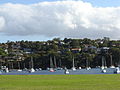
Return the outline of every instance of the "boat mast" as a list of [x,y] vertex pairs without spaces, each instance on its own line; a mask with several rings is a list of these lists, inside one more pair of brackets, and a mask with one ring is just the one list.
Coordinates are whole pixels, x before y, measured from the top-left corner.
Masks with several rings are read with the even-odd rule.
[[113,66],[112,57],[112,55],[110,55],[111,65],[112,66]]
[[104,64],[105,62],[104,66],[106,67],[107,66],[106,63],[106,59],[104,57]]
[[18,60],[18,69],[20,69],[20,62]]
[[23,63],[24,65],[24,70],[26,68],[25,63]]
[[62,67],[61,58],[59,61],[60,67]]
[[73,57],[73,69],[75,67],[74,56]]
[[53,63],[51,55],[50,58],[50,68],[53,68]]
[[104,67],[104,56],[102,56],[102,67]]
[[13,61],[12,63],[11,61],[12,66],[11,64],[12,69],[14,69]]
[[55,68],[57,68],[56,59],[55,55],[54,57],[54,62]]
[[34,66],[33,61],[33,57],[31,57],[31,68],[35,67]]
[[88,68],[88,60],[86,58],[86,68]]

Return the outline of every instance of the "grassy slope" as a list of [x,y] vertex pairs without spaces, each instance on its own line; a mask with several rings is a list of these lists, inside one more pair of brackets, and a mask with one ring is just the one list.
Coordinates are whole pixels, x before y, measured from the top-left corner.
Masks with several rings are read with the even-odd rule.
[[7,75],[9,76],[5,75],[0,75],[0,90],[120,90],[120,75],[115,75],[115,74],[113,75]]

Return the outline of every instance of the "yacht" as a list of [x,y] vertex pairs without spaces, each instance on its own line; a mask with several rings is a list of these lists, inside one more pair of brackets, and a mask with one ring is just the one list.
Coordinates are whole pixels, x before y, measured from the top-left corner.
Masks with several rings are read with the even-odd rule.
[[49,71],[51,72],[53,72],[56,71],[52,68],[51,67]]
[[35,72],[34,68],[31,68],[29,71],[30,73]]
[[76,68],[74,67],[71,68],[73,69],[71,70],[76,71]]
[[67,74],[69,74],[69,72],[67,68],[64,73]]
[[91,68],[90,66],[89,68],[89,63],[87,59],[86,61],[86,70],[90,70]]
[[21,72],[23,70],[19,69],[17,71]]
[[53,68],[53,61],[51,56],[50,59],[50,66],[49,70],[50,72],[54,72],[55,70]]
[[9,72],[9,70],[6,66],[2,66],[2,70],[7,73]]
[[20,62],[18,60],[18,68],[20,69],[16,70],[20,72],[22,71],[20,68]]
[[86,70],[90,70],[91,68],[92,67],[87,67]]
[[79,71],[80,70],[83,68],[79,67]]
[[73,59],[73,65],[72,70],[75,71],[76,71],[75,65],[74,56]]
[[113,64],[112,55],[110,55],[110,59],[111,63],[110,61],[111,65],[110,68],[115,68],[115,66]]
[[39,71],[43,70],[41,69],[43,68],[39,68]]
[[116,67],[112,65],[111,67],[110,65],[110,68],[114,68]]
[[106,73],[107,72],[105,68],[104,70],[103,68],[102,73]]
[[116,67],[114,73],[119,74],[120,72],[120,68],[118,67]]
[[108,67],[106,65],[106,61],[103,55],[102,57],[102,64],[101,69],[103,70]]
[[33,66],[34,68],[33,57],[31,57],[31,69],[29,71],[30,73],[35,72],[35,68],[34,70]]
[[103,66],[101,66],[102,71],[105,67]]
[[5,71],[7,74],[9,72],[8,68],[6,68]]

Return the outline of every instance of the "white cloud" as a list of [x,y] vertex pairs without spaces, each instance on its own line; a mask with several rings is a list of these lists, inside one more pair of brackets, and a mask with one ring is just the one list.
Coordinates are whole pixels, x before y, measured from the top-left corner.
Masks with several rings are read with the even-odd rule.
[[0,17],[0,31],[3,30],[4,24],[5,26],[5,21],[3,17]]
[[99,7],[93,7],[90,3],[86,3],[81,1],[66,0],[68,1],[62,1],[46,2],[42,2],[34,4],[29,5],[15,4],[11,4],[11,3],[0,5],[0,33],[3,33],[7,35],[16,35],[20,36],[31,35],[36,35],[50,37],[56,37],[54,36],[63,37],[84,38],[86,37],[91,38],[100,38],[106,36],[108,36],[114,39],[120,39],[120,16],[119,18],[120,12],[120,7],[109,7],[105,8]]

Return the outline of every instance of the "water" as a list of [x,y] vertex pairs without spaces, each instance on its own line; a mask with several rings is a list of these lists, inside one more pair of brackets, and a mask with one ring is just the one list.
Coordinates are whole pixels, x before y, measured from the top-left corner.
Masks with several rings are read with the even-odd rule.
[[[55,72],[51,72],[47,70],[40,70],[42,71],[37,71],[30,73],[27,71],[20,71],[22,72],[18,71],[13,71],[6,73],[4,72],[0,73],[2,75],[64,75],[64,73],[65,75],[64,70],[56,70]],[[83,69],[79,70],[79,69],[75,71],[69,70],[69,74],[71,75],[75,75],[86,74],[114,74],[114,70],[116,69],[108,68],[106,70],[107,72],[106,73],[102,73],[102,70],[99,68],[93,68],[89,70]]]

